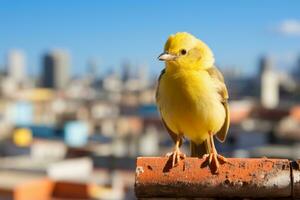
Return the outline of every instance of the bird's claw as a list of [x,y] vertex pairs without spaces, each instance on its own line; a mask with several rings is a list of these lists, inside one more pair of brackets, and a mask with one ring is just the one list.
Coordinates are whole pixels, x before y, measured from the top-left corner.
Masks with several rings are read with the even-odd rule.
[[223,156],[216,153],[209,153],[211,154],[206,154],[202,157],[208,161],[208,163],[213,173],[218,173],[219,168],[220,166],[220,162],[223,163],[227,163],[227,159]]
[[168,153],[166,156],[170,158],[171,160],[172,158],[172,168],[178,165],[180,161],[181,160],[185,159],[186,155],[179,150],[179,147],[177,150],[177,148],[172,152]]

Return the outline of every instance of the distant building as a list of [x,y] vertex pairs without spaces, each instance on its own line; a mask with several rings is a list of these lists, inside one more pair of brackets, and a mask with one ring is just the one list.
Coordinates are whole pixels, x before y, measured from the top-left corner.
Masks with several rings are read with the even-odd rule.
[[69,81],[69,76],[70,76],[69,72],[70,62],[70,57],[68,53],[64,51],[60,50],[55,50],[53,51],[48,53],[44,56],[43,61],[43,78],[42,83],[43,81],[43,87],[57,89],[61,89],[65,88]]
[[271,59],[267,57],[263,57],[260,62],[260,97],[262,106],[266,108],[275,108],[278,106],[279,102],[279,81],[278,74],[274,71],[273,66]]
[[296,59],[295,67],[293,73],[293,78],[298,82],[300,82],[300,54],[297,60]]
[[24,80],[26,76],[25,61],[25,56],[23,52],[19,50],[15,49],[8,52],[6,60],[6,68],[7,66],[8,77],[9,77],[15,81],[19,82]]
[[138,77],[140,84],[141,89],[144,89],[149,86],[149,75],[148,66],[146,65],[141,65],[138,69]]
[[296,67],[300,74],[300,55],[299,55],[296,65]]
[[96,82],[98,78],[98,64],[96,60],[94,59],[89,59],[87,65],[87,76],[88,82],[90,86],[94,87],[98,84]]
[[225,68],[219,68],[221,71],[224,77],[225,82],[229,93],[230,100],[240,100],[240,99],[257,97],[259,93],[259,87],[253,86],[255,85],[259,86],[259,81],[256,80],[256,78],[248,76],[242,71],[243,67],[239,66],[228,66]]
[[131,65],[129,61],[124,61],[122,65],[122,81],[124,82],[128,81],[131,77]]
[[89,59],[87,64],[88,70],[88,74],[94,77],[97,77],[98,73],[98,65],[97,60],[93,59]]
[[115,73],[112,73],[108,75],[103,79],[103,86],[104,90],[112,92],[120,92],[122,90],[123,84],[122,86],[122,81],[119,76]]

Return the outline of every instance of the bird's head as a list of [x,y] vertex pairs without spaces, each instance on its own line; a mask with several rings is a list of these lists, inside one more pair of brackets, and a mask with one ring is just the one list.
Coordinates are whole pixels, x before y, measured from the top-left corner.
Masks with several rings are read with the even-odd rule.
[[173,35],[171,35],[168,39],[164,47],[164,52],[157,58],[160,60],[166,62],[166,67],[173,66],[177,68],[188,69],[206,69],[211,67],[214,63],[214,57],[212,52],[208,46],[203,42],[192,35],[188,33],[184,32],[180,32]]

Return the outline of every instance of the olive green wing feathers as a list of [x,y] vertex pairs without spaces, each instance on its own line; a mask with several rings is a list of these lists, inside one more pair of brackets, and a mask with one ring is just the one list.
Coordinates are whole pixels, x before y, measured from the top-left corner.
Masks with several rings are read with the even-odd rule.
[[218,91],[220,95],[222,98],[221,100],[225,110],[226,115],[224,123],[221,129],[216,133],[216,137],[219,141],[224,142],[226,138],[227,133],[229,128],[230,122],[230,115],[229,111],[228,98],[229,98],[227,89],[225,84],[224,79],[220,71],[215,67],[212,67],[207,70],[209,74],[214,80],[217,83],[218,87]]
[[160,81],[162,77],[165,73],[165,69],[163,69],[160,74],[158,80],[156,91],[156,96],[155,96],[156,98],[156,102],[159,107],[158,101],[159,99],[159,89]]

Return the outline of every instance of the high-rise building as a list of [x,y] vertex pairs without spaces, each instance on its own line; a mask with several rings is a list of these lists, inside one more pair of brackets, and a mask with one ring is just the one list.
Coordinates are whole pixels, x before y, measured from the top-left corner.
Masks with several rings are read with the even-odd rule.
[[87,74],[87,78],[91,81],[89,82],[93,84],[96,80],[98,77],[98,64],[96,60],[91,58],[91,59],[88,60],[87,67],[88,68],[87,71],[88,69]]
[[94,76],[97,76],[98,72],[98,63],[96,59],[90,58],[92,59],[89,59],[87,64],[88,68],[88,73]]
[[13,49],[8,52],[6,60],[6,66],[8,74],[8,77],[12,78],[15,81],[23,81],[26,77],[25,60],[25,56],[23,52],[19,50],[15,49]]
[[62,89],[66,87],[69,81],[69,76],[70,76],[69,72],[70,62],[70,57],[68,53],[62,50],[53,50],[45,55],[43,59],[43,87],[51,88],[56,89]]
[[131,77],[131,65],[129,61],[127,60],[125,60],[122,65],[122,81],[124,82],[128,81]]
[[299,54],[297,61],[296,59],[296,63],[295,74],[294,72],[295,76],[294,74],[296,80],[299,81],[300,80],[299,75],[300,77],[300,56]]
[[267,57],[263,57],[260,62],[260,91],[261,103],[263,107],[268,108],[274,108],[278,106],[279,102],[279,81],[278,74],[274,71],[272,61],[271,59]]
[[148,87],[149,83],[149,74],[148,67],[145,63],[144,65],[139,66],[137,74],[139,81],[140,89],[146,89],[144,88]]

